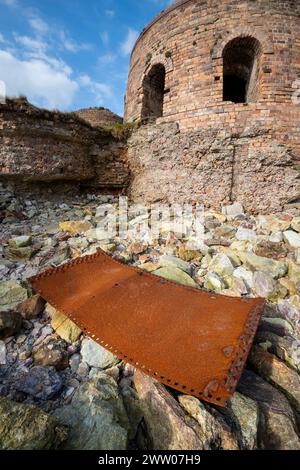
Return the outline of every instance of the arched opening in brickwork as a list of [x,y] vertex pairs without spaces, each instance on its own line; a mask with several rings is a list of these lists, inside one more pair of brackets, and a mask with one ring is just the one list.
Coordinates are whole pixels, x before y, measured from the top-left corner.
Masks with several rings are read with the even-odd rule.
[[142,119],[153,118],[158,118],[163,116],[163,109],[165,86],[165,79],[166,73],[164,65],[160,64],[156,64],[152,66],[149,72],[145,77],[143,81],[143,96],[142,115]]
[[259,80],[260,61],[262,48],[260,42],[254,37],[249,36],[247,37],[238,37],[230,41],[225,47],[223,51],[223,100],[238,103],[247,103],[257,101],[259,94],[259,89],[260,85]]

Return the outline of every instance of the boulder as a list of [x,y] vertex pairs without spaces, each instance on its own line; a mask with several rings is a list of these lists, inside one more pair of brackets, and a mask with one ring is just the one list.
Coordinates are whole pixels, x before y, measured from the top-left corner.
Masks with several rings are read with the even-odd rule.
[[231,419],[234,421],[236,427],[239,431],[242,449],[252,450],[257,448],[257,438],[259,419],[259,409],[258,405],[255,401],[250,398],[243,395],[236,391],[229,404],[230,414]]
[[76,391],[72,399],[71,403],[55,410],[54,415],[61,424],[68,427],[69,433],[68,438],[62,447],[67,450],[110,450],[114,451],[121,450],[126,450],[128,442],[128,434],[129,424],[128,419],[121,396],[119,394],[117,384],[113,378],[102,372],[93,375],[93,378],[87,382],[82,384]]
[[244,395],[248,397],[257,403],[259,408],[258,439],[258,448],[268,450],[300,450],[300,440],[297,431],[297,426],[292,408],[285,396],[268,383],[251,371],[245,371],[242,376],[237,389]]
[[146,426],[149,441],[148,445],[150,449],[161,450],[204,450],[204,444],[198,436],[196,432],[201,432],[198,425],[194,419],[188,417],[178,403],[166,389],[163,385],[138,371],[134,374],[134,382],[138,395]]
[[271,275],[275,279],[277,279],[285,276],[288,270],[288,265],[285,263],[267,258],[258,256],[253,253],[247,252],[239,252],[238,255],[241,260],[245,265],[245,266],[249,268],[253,271],[260,271],[265,272]]
[[66,431],[63,427],[59,426],[57,420],[35,406],[16,403],[0,397],[0,450],[44,450],[57,449],[62,442],[66,439],[67,435]]
[[18,304],[27,299],[28,296],[27,291],[19,282],[11,280],[12,281],[8,281],[0,283],[0,311],[5,311],[14,309]]
[[300,411],[300,381],[299,374],[295,371],[291,369],[285,364],[273,355],[259,347],[254,347],[249,356],[249,362],[255,371],[256,371],[269,382],[283,392],[299,413]]

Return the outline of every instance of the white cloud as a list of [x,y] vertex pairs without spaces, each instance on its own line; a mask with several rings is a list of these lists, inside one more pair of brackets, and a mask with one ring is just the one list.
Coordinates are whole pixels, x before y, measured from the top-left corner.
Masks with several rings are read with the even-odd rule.
[[137,39],[139,35],[139,33],[138,31],[131,28],[128,28],[128,32],[126,37],[122,44],[121,45],[121,50],[124,56],[130,54]]
[[33,58],[28,60],[23,59],[19,59],[7,51],[0,50],[0,80],[3,80],[6,86],[8,96],[26,95],[30,101],[49,108],[69,108],[79,87],[78,83],[71,78],[70,73],[67,73],[64,67],[59,68],[45,61]]
[[115,11],[110,9],[109,9],[105,10],[106,17],[107,16],[111,18],[115,16]]
[[26,36],[22,36],[14,35],[15,39],[16,42],[26,48],[30,50],[37,51],[42,51],[46,49],[48,45],[44,42],[38,39],[33,38]]
[[49,27],[45,21],[39,17],[37,16],[31,16],[28,21],[30,25],[36,33],[41,34],[43,35],[48,33],[49,29]]
[[3,34],[0,33],[0,43],[5,43],[6,42],[4,37]]
[[112,53],[108,53],[99,57],[98,61],[99,65],[108,64],[110,64],[114,63],[117,58],[118,57],[114,54]]
[[92,47],[90,44],[82,43],[77,42],[68,36],[67,34],[64,30],[60,30],[58,33],[62,47],[69,52],[75,53],[86,50],[90,50]]
[[102,106],[106,99],[114,97],[110,86],[106,84],[94,81],[89,75],[83,75],[79,77],[79,82],[81,86],[88,88],[90,92],[94,95],[98,106]]
[[8,6],[17,6],[18,3],[17,0],[1,0],[1,4],[2,3]]
[[100,33],[100,37],[104,45],[107,45],[109,42],[109,35],[107,31],[104,31]]

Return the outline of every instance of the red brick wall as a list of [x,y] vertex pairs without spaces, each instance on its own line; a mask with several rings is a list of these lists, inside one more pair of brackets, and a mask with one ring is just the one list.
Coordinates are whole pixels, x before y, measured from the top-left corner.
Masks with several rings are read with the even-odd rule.
[[[143,80],[154,64],[163,63],[166,69],[166,77],[163,118],[159,121],[177,121],[183,131],[200,127],[241,132],[244,128],[254,123],[271,129],[271,138],[284,143],[293,148],[295,160],[300,159],[300,106],[292,103],[293,85],[295,81],[300,79],[300,2],[295,0],[182,0],[174,3],[177,7],[166,11],[143,32],[132,54],[126,99],[125,120],[140,120],[143,100]],[[257,101],[249,104],[235,104],[223,101],[223,50],[233,38],[249,36],[256,38],[261,44],[261,56],[259,60],[258,81],[256,92]]]

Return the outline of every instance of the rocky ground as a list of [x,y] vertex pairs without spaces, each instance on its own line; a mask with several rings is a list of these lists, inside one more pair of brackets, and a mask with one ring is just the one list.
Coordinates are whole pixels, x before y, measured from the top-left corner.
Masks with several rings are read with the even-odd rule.
[[[11,189],[0,186],[0,237],[1,241],[0,268],[0,449],[197,449],[300,449],[300,383],[299,379],[300,361],[300,218],[296,213],[265,216],[247,216],[237,204],[226,209],[223,214],[209,211],[205,215],[205,243],[201,249],[192,250],[165,227],[158,240],[135,242],[130,235],[125,239],[103,239],[95,229],[101,217],[99,207],[115,199],[111,196],[60,194],[16,194]],[[31,291],[26,279],[49,266],[60,264],[77,257],[93,253],[99,246],[125,263],[136,265],[182,284],[198,286],[230,296],[263,296],[269,300],[245,370],[236,393],[226,409],[211,406],[195,398],[172,391],[123,363],[81,333],[78,327]]]

